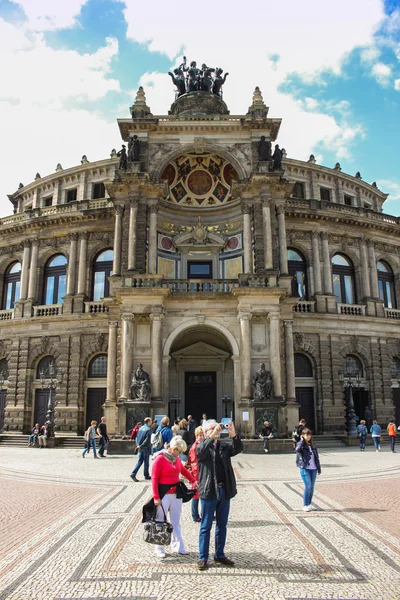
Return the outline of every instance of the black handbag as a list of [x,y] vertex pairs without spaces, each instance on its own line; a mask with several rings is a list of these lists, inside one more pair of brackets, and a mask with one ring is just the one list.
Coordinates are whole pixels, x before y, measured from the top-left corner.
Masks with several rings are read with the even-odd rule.
[[197,490],[188,488],[183,481],[180,481],[176,486],[176,496],[178,499],[182,499],[182,502],[185,503],[191,500],[192,500],[195,495]]
[[173,527],[167,520],[166,514],[164,508],[161,503],[161,505],[164,515],[164,521],[156,521],[156,509],[151,520],[146,522],[144,525],[144,534],[143,538],[145,542],[161,546],[166,546],[170,545],[171,541],[171,536],[173,531]]

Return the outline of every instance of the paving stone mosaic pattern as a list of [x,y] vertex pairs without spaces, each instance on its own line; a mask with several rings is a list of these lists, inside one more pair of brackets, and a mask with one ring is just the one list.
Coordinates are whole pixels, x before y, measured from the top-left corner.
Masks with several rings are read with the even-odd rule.
[[373,599],[398,600],[400,596],[400,456],[386,451],[378,454],[371,450],[361,453],[354,449],[334,449],[321,451],[322,475],[316,483],[315,512],[302,512],[302,485],[293,455],[241,455],[233,459],[239,493],[232,502],[226,549],[227,556],[235,561],[233,569],[213,564],[211,551],[210,570],[202,572],[197,571],[198,525],[192,522],[189,503],[183,507],[182,528],[189,556],[168,553],[165,559],[156,558],[152,546],[143,542],[142,506],[150,497],[150,486],[139,472],[141,483],[134,483],[129,477],[136,457],[113,456],[100,460],[82,459],[78,450],[45,450],[2,447],[0,451],[0,484],[2,509],[0,513],[0,600],[106,600],[164,600],[208,598],[212,600],[234,600]]

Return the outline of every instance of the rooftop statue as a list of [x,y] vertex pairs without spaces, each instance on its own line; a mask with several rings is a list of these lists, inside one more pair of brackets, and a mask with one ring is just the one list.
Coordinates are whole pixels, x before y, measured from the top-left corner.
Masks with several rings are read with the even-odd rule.
[[172,72],[168,72],[177,90],[178,97],[186,93],[201,91],[211,93],[219,97],[222,97],[222,88],[229,73],[227,73],[222,77],[223,69],[210,67],[203,63],[201,69],[198,68],[196,61],[192,61],[187,67],[187,60],[184,55],[182,64]]

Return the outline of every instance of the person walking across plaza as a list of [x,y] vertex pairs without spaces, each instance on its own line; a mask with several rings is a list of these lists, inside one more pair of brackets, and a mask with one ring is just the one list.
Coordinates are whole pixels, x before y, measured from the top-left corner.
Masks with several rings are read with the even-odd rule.
[[381,448],[381,428],[375,419],[374,421],[373,419],[372,427],[371,425],[370,432],[375,446],[376,452],[379,452]]
[[161,420],[160,424],[151,438],[152,450],[153,454],[163,449],[172,439],[173,435],[172,431],[170,427],[170,420],[168,416],[164,416]]
[[[202,426],[196,428],[194,432],[195,438],[195,442],[191,447],[189,451],[188,456],[187,469],[190,471],[197,481],[199,480],[199,469],[196,451],[198,445],[204,441],[204,431]],[[199,512],[199,495],[198,491],[197,491],[191,502],[191,510],[192,520],[197,523],[202,521]]]
[[216,518],[215,539],[214,562],[226,566],[233,566],[234,562],[226,557],[224,552],[230,507],[230,501],[237,493],[235,477],[230,459],[243,451],[243,443],[237,435],[232,421],[228,426],[228,433],[232,440],[232,444],[221,444],[218,439],[223,428],[214,420],[208,420],[203,427],[205,432],[205,440],[198,444],[196,451],[199,467],[199,494],[201,501],[201,510],[202,518],[199,536],[199,550],[198,569],[202,571],[208,568],[210,536],[214,514]]
[[296,444],[296,463],[300,470],[300,474],[304,484],[303,503],[303,510],[306,512],[313,510],[312,505],[312,501],[317,474],[321,474],[321,468],[317,448],[316,448],[312,438],[312,433],[310,429],[303,428],[300,441]]
[[395,448],[396,438],[396,428],[393,418],[389,423],[387,427],[387,431],[390,439],[391,450],[394,454],[396,452]]
[[262,429],[260,434],[260,438],[263,439],[264,452],[267,453],[269,452],[269,440],[273,438],[272,429],[268,420],[264,422],[264,426]]
[[98,426],[97,432],[99,436],[99,456],[101,457],[105,457],[104,453],[109,440],[107,433],[106,417],[102,417],[99,425]]
[[90,425],[85,435],[87,443],[82,453],[82,457],[85,458],[85,455],[89,450],[91,447],[93,450],[94,458],[96,459],[100,458],[97,456],[96,449],[96,437],[97,425],[97,421],[93,420],[92,420]]
[[134,482],[138,482],[139,481],[136,476],[143,463],[144,465],[144,477],[147,481],[151,479],[149,472],[149,462],[151,446],[150,442],[151,432],[151,427],[152,421],[150,417],[144,418],[144,425],[140,428],[136,439],[138,454],[138,459],[136,465],[133,470],[130,476]]
[[361,420],[359,425],[357,427],[357,435],[360,441],[360,451],[365,451],[365,445],[366,439],[368,432],[366,425],[366,421],[365,420]]
[[[152,487],[154,502],[157,508],[156,520],[163,521],[169,511],[170,521],[173,527],[173,530],[170,548],[172,552],[184,555],[188,554],[182,537],[181,526],[182,498],[177,498],[177,486],[181,475],[187,479],[197,488],[198,484],[193,475],[187,470],[179,459],[179,455],[187,451],[186,442],[179,436],[175,436],[167,447],[158,452],[154,460],[152,468]],[[156,555],[160,558],[165,558],[165,547],[156,545],[155,550]]]

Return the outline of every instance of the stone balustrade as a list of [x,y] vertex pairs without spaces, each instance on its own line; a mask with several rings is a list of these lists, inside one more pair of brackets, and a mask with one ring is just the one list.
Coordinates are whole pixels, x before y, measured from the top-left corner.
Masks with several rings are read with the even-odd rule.
[[90,314],[99,314],[108,313],[110,308],[101,301],[92,301],[90,302],[84,302],[85,308],[85,313]]
[[50,305],[39,305],[33,307],[34,317],[41,317],[54,316],[61,315],[63,311],[63,304],[52,304]]
[[337,307],[338,314],[354,316],[365,316],[365,311],[366,307],[367,306],[363,305],[339,303],[338,302]]
[[315,301],[298,301],[293,308],[294,312],[299,313],[314,313],[315,311]]
[[398,309],[388,308],[384,308],[384,312],[385,318],[395,319],[399,320],[400,318],[400,310]]
[[6,309],[4,310],[0,310],[0,321],[2,321],[14,319],[15,310],[13,309]]

